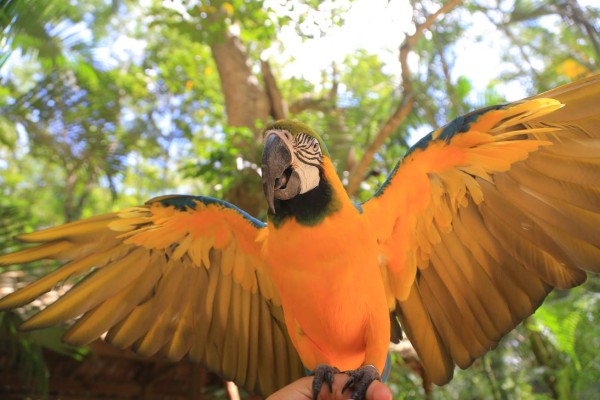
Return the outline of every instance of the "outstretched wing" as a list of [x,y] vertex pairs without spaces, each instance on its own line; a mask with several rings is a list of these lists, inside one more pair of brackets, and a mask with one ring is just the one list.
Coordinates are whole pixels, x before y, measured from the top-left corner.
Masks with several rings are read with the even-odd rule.
[[388,285],[390,306],[395,308],[405,331],[435,383],[444,384],[451,379],[455,363],[464,369],[498,343],[499,339],[535,310],[553,287],[569,288],[585,282],[587,271],[600,272],[600,75],[568,85],[521,102],[475,111],[430,134],[414,146],[393,171],[375,196],[363,205],[364,212],[376,227],[382,247],[383,275]]
[[162,353],[172,360],[179,360],[185,355],[251,391],[267,395],[304,374],[303,366],[286,332],[278,293],[264,272],[256,237],[264,224],[228,203],[207,197],[167,196],[152,200],[144,206],[99,216],[20,236],[20,240],[39,244],[16,253],[0,256],[0,265],[28,263],[40,259],[55,259],[67,262],[50,274],[0,300],[0,309],[14,308],[27,304],[65,280],[82,278],[63,296],[23,324],[23,329],[36,329],[78,318],[65,334],[64,339],[73,344],[87,343],[106,333],[106,340],[121,348],[130,347],[139,354],[146,356]]

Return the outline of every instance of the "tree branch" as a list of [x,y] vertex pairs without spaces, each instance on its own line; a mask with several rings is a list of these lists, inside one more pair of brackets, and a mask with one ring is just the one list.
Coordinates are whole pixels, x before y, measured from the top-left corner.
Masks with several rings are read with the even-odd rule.
[[282,96],[273,73],[270,65],[268,61],[261,61],[261,70],[265,88],[270,104],[270,112],[273,119],[277,120],[286,118],[288,113],[287,105]]
[[350,196],[355,195],[376,153],[387,139],[398,127],[411,112],[415,102],[415,97],[410,69],[408,63],[408,55],[422,36],[425,30],[431,27],[438,17],[450,11],[460,4],[463,0],[451,0],[434,13],[427,17],[425,21],[421,24],[416,24],[416,29],[414,34],[406,37],[404,42],[400,48],[400,58],[402,82],[402,89],[403,95],[396,109],[385,123],[380,127],[379,131],[367,149],[359,162],[350,174],[347,187],[347,191]]
[[[600,58],[600,45],[599,34],[596,30],[592,23],[587,19],[584,11],[578,3],[577,0],[567,0],[566,3],[570,9],[572,17],[575,22],[580,28],[586,34],[594,49],[597,58]],[[564,15],[560,14],[564,19]]]
[[441,46],[436,45],[435,47],[439,58],[442,69],[446,91],[451,103],[451,107],[450,108],[452,115],[457,115],[459,111],[461,103],[459,98],[455,87],[452,82],[451,69],[445,56],[443,49]]
[[329,91],[325,95],[318,97],[314,97],[308,94],[297,100],[292,103],[289,108],[290,113],[297,114],[306,110],[312,110],[326,112],[331,112],[337,110],[337,104],[336,104],[338,93],[339,83],[338,70],[334,62],[332,65],[332,85]]
[[295,114],[301,113],[306,110],[325,111],[330,111],[332,107],[330,99],[324,97],[320,97],[316,98],[311,96],[306,96],[297,100],[290,104],[289,109],[290,113]]
[[425,22],[416,25],[416,30],[414,34],[406,38],[406,44],[412,48],[420,38],[423,35],[424,31],[430,28],[438,18],[438,17],[451,11],[457,6],[462,3],[462,0],[451,0],[445,4],[437,11],[426,18]]

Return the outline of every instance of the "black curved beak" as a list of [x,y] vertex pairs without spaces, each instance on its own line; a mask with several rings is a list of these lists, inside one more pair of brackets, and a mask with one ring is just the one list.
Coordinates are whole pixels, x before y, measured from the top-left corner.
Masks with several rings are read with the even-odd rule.
[[271,213],[275,214],[275,191],[285,187],[291,170],[292,155],[290,150],[281,138],[275,134],[270,134],[266,140],[263,153],[262,166],[262,174],[263,190]]

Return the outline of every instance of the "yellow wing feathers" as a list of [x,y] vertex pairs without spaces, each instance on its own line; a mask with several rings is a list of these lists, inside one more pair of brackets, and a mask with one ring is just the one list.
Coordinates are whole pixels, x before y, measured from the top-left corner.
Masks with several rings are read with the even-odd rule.
[[[387,266],[390,271],[390,284],[395,297],[403,301],[408,295],[418,266],[424,269],[428,264],[432,247],[441,241],[441,234],[451,232],[453,217],[460,206],[466,206],[469,200],[479,204],[483,199],[483,193],[478,178],[487,181],[491,181],[491,174],[509,170],[514,163],[524,160],[530,153],[552,143],[546,140],[511,140],[513,136],[522,135],[521,131],[515,133],[505,132],[505,128],[526,122],[545,113],[549,113],[561,107],[557,101],[549,99],[533,100],[532,101],[503,110],[491,111],[474,124],[468,132],[455,135],[449,142],[434,139],[440,131],[434,132],[431,143],[424,149],[418,149],[404,159],[388,184],[394,189],[388,189],[379,197],[366,203],[364,207],[377,225],[382,242],[386,248]],[[542,136],[541,130],[535,130],[534,134]],[[400,218],[403,223],[395,223]],[[532,107],[536,111],[528,111]]]
[[446,127],[432,133],[428,139],[418,144],[396,168],[378,195],[364,204],[365,213],[377,228],[381,245],[383,276],[394,298],[388,301],[395,306],[403,326],[435,383],[444,384],[452,377],[454,363],[464,368],[497,344],[499,339],[535,310],[553,287],[569,288],[585,282],[587,271],[600,272],[600,86],[600,78],[594,77],[515,104],[473,113]]
[[42,278],[0,300],[0,308],[7,309],[26,304],[63,282],[82,277],[67,293],[25,322],[21,328],[32,329],[53,325],[78,318],[64,335],[64,341],[75,344],[87,343],[106,333],[106,340],[121,348],[132,348],[141,355],[149,356],[160,353],[175,361],[187,356],[252,391],[268,394],[304,373],[298,356],[286,332],[278,293],[263,270],[259,244],[255,241],[262,227],[259,223],[226,203],[204,198],[180,200],[184,206],[159,198],[145,205],[20,236],[19,240],[39,244],[16,253],[0,256],[0,264],[26,263],[45,258],[67,261],[64,265]]

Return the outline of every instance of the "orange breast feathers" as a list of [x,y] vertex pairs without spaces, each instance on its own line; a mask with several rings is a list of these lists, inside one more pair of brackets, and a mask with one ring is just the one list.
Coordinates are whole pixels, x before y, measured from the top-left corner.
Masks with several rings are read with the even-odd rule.
[[363,365],[372,364],[382,373],[387,354],[390,332],[388,308],[378,260],[377,243],[369,223],[347,199],[340,209],[313,227],[302,225],[293,220],[285,222],[277,228],[271,225],[264,243],[265,258],[273,281],[279,290],[287,327],[291,338],[306,368],[312,370],[319,364],[329,364],[342,370],[355,369]]

